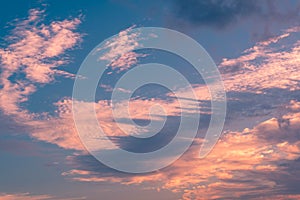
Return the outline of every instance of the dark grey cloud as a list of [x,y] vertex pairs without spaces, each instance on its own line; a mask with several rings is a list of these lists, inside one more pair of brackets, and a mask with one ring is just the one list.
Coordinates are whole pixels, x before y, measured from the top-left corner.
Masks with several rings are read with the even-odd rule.
[[178,22],[178,21],[198,27],[199,26],[206,26],[219,29],[225,28],[232,24],[239,22],[241,19],[245,19],[254,16],[252,21],[258,24],[264,24],[264,28],[265,34],[270,34],[271,28],[274,23],[285,24],[290,26],[292,25],[299,24],[300,16],[300,2],[291,0],[284,1],[279,1],[275,0],[271,1],[267,0],[260,1],[256,0],[249,0],[245,1],[235,0],[177,0],[173,2],[173,8],[174,20]]
[[188,0],[184,1],[180,0],[176,0],[174,5],[175,15],[180,18],[189,22],[196,25],[203,25],[212,26],[218,28],[222,28],[234,22],[240,18],[244,17],[260,12],[260,8],[257,4],[257,1],[251,0],[247,1],[231,0],[210,0],[206,1],[200,0]]

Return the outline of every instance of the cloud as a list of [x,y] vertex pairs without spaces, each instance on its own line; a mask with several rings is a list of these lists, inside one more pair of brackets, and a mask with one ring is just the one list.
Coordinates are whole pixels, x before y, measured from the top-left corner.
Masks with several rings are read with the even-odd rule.
[[[279,88],[286,90],[298,90],[298,85],[294,82],[299,79],[297,73],[293,73],[299,69],[298,58],[299,53],[298,42],[290,46],[286,46],[276,49],[279,43],[286,38],[292,36],[298,29],[294,28],[286,31],[281,35],[259,43],[245,51],[243,55],[237,58],[225,59],[220,63],[220,68],[223,75],[225,88],[229,92],[246,92],[259,94],[263,93],[266,89]],[[15,83],[10,81],[8,77],[17,72],[22,71],[26,74],[32,69],[35,71],[35,65],[27,64],[27,70],[24,71],[20,63],[14,64],[15,60],[10,60],[11,56],[7,56],[5,62],[7,67],[3,68],[9,72],[6,76],[2,75],[2,80],[5,84],[3,90],[2,102],[3,110],[10,114],[17,115],[16,120],[26,125],[28,130],[34,138],[55,144],[65,149],[72,149],[85,151],[79,139],[73,122],[71,105],[72,101],[68,98],[55,103],[57,116],[52,116],[46,113],[41,114],[35,113],[31,113],[25,109],[19,106],[20,102],[26,101],[28,96],[37,90],[36,82],[41,83],[50,82],[53,78],[53,73],[56,73],[55,68],[47,64],[45,68],[41,67],[42,72],[45,76],[37,76],[28,80],[19,80]],[[146,133],[147,129],[138,129],[134,126],[124,123],[120,126],[125,129],[124,133],[112,118],[111,107],[107,101],[98,101],[97,104],[98,119],[101,123],[102,128],[107,135],[111,137],[117,137],[120,145],[129,143],[125,133],[130,133],[134,135]],[[149,100],[137,99],[131,101],[130,112],[130,119],[149,121],[149,114],[145,108],[150,108],[156,104],[160,104],[167,112],[167,116],[180,116],[180,111],[177,101],[168,99],[151,99]],[[191,114],[196,111],[198,111],[199,101],[210,101],[210,95],[205,85],[195,85],[194,90],[198,98],[191,101],[185,99],[183,109]],[[22,50],[35,53],[28,54],[30,59],[33,63],[41,63],[49,57],[35,57],[38,47],[29,50],[14,42],[9,55],[19,56],[17,60],[21,62],[23,58],[27,61],[26,53],[22,52]],[[71,21],[53,22],[49,29],[53,29],[57,32],[67,29],[67,32],[72,35],[70,28],[74,28],[79,23],[77,19],[71,24]],[[120,103],[119,110],[119,118],[128,119],[127,110]],[[152,120],[160,121],[164,120],[159,109],[156,113],[152,113]],[[179,98],[191,96],[185,89],[177,91]],[[126,36],[126,32],[122,32],[121,36],[127,38],[131,38],[129,44],[136,44],[135,37]],[[69,46],[61,46],[61,40],[53,40],[57,47],[69,49]],[[75,45],[73,40],[77,35],[80,42],[80,36],[76,33],[69,43]],[[107,144],[101,145],[95,144],[98,148],[107,149]],[[174,96],[171,92],[167,97],[174,98]],[[36,14],[28,18],[37,19]],[[67,62],[58,59],[54,62]],[[17,50],[18,54],[13,53],[15,47]],[[27,44],[23,38],[21,44]],[[47,30],[46,25],[43,25],[43,30]],[[276,48],[269,46],[276,43]],[[16,32],[16,34],[20,32],[20,26]],[[124,42],[125,47],[128,42]]]
[[120,32],[115,38],[110,40],[106,42],[102,48],[97,49],[97,51],[105,51],[99,58],[99,60],[105,60],[109,62],[108,66],[110,66],[114,71],[115,69],[118,73],[119,72],[126,70],[137,63],[139,57],[145,57],[146,55],[147,54],[137,53],[133,51],[139,47],[140,47],[139,41],[140,39],[140,33],[138,32],[132,32],[132,29],[135,27],[133,26]]
[[55,197],[48,195],[35,195],[28,193],[16,193],[12,194],[4,193],[0,193],[0,200],[81,200],[85,199],[84,197],[76,198],[61,198]]
[[85,152],[85,149],[81,142],[76,130],[71,109],[72,104],[69,99],[64,99],[54,104],[57,106],[57,110],[55,110],[58,116],[51,116],[49,115],[44,118],[38,119],[40,118],[32,118],[22,122],[27,125],[31,136],[36,139],[50,143],[54,144],[65,149],[77,150]]
[[[299,35],[299,28],[295,27],[295,28],[286,30],[283,34],[258,43],[252,47],[244,51],[241,57],[229,59],[224,58],[220,65],[220,69],[223,76],[225,86],[227,91],[262,93],[265,89],[278,88],[293,91],[298,90],[299,86],[298,82],[300,78],[296,72],[300,69],[299,60],[300,47],[299,49],[300,41],[297,36]],[[282,40],[288,38],[293,38],[292,35],[297,39],[292,39],[292,41],[287,43]]]
[[[34,137],[40,140],[50,142],[67,149],[83,149],[74,127],[70,113],[65,113],[61,105],[59,112],[58,117],[52,116],[48,113],[32,113],[20,104],[26,102],[29,96],[35,92],[42,86],[53,81],[55,75],[70,77],[75,76],[57,68],[68,63],[66,52],[74,48],[82,39],[82,35],[75,31],[81,22],[81,18],[68,19],[60,21],[53,21],[49,24],[42,23],[45,16],[44,11],[36,9],[31,9],[27,18],[22,20],[18,20],[10,35],[6,37],[7,48],[0,48],[1,71],[0,78],[1,91],[0,102],[0,108],[5,116],[14,120],[14,126],[19,126]],[[59,101],[56,105],[60,105]]]
[[[212,151],[205,159],[201,159],[197,158],[200,141],[191,148],[189,152],[171,166],[154,173],[139,175],[133,175],[118,173],[101,166],[96,160],[85,158],[81,162],[79,157],[75,158],[70,157],[74,165],[79,168],[63,173],[63,175],[77,181],[90,182],[110,182],[119,183],[127,185],[149,183],[159,187],[156,189],[167,189],[177,193],[182,193],[182,199],[251,199],[261,197],[265,199],[271,199],[278,196],[283,198],[286,195],[295,198],[299,197],[299,188],[295,184],[293,192],[289,185],[291,181],[299,180],[296,175],[299,171],[299,166],[298,162],[300,153],[299,126],[300,118],[299,111],[282,116],[282,119],[289,119],[290,122],[283,128],[281,120],[273,118],[266,121],[258,125],[252,129],[246,129],[241,132],[229,132],[225,134]],[[87,166],[83,163],[89,163]]]
[[[255,102],[246,108],[245,113],[246,126],[240,131],[226,131],[221,139],[209,155],[204,159],[198,160],[198,152],[202,141],[199,137],[188,152],[171,166],[153,173],[141,175],[135,175],[123,174],[110,169],[102,165],[93,157],[86,155],[70,156],[69,160],[74,169],[61,174],[75,181],[92,182],[110,182],[128,185],[135,184],[154,184],[157,190],[167,189],[175,193],[182,194],[182,199],[260,199],[287,198],[295,199],[299,197],[299,186],[293,184],[300,180],[297,175],[299,171],[300,142],[298,133],[300,120],[299,109],[299,84],[297,84],[300,79],[298,75],[299,67],[299,41],[297,35],[300,28],[296,27],[285,31],[280,35],[258,43],[252,47],[244,51],[242,55],[236,58],[225,59],[220,63],[219,67],[223,76],[224,85],[229,96],[229,101],[237,101],[238,105],[246,105],[255,100]],[[141,111],[156,102],[160,104],[173,116],[178,116],[178,106],[175,102],[158,99],[147,100],[143,99],[132,99],[132,118],[148,120],[147,113]],[[184,98],[190,93],[183,89],[179,90],[177,94],[182,98],[187,100],[186,106],[192,106],[191,102],[204,102],[210,100],[210,96],[206,86],[199,84],[194,86],[194,90],[197,95],[197,99]],[[108,117],[112,115],[104,112],[101,121],[110,128],[106,130],[109,134],[117,124]],[[259,124],[255,118],[254,127],[248,127],[252,112],[257,112],[267,118]],[[276,112],[279,106],[283,106],[283,113],[277,113],[277,118],[266,113],[262,112],[263,105],[269,105],[264,109]],[[237,117],[230,119],[232,124],[240,124],[241,119]],[[106,106],[102,105],[98,108],[110,108],[106,101]],[[167,97],[174,97],[174,95],[167,93]],[[156,120],[162,120],[154,114]],[[105,101],[99,101],[98,104],[105,103]],[[188,111],[193,112],[193,106]],[[291,100],[293,95],[297,99]],[[121,116],[123,110],[120,105]],[[125,137],[116,133],[116,136]]]
[[219,29],[223,29],[228,27],[231,25],[236,25],[242,21],[247,23],[252,26],[262,25],[263,27],[257,28],[262,30],[264,35],[263,39],[272,36],[271,30],[273,25],[284,25],[293,26],[298,23],[300,16],[299,17],[300,6],[299,2],[291,1],[286,1],[283,6],[280,1],[258,1],[252,0],[248,1],[228,0],[223,1],[219,0],[207,0],[209,1],[194,0],[182,1],[178,0],[173,2],[172,3],[173,22],[177,24],[190,25],[194,28],[204,26]]
[[[276,107],[281,104],[287,104],[291,97],[290,93],[298,90],[299,86],[294,82],[300,79],[296,72],[300,68],[298,60],[299,50],[298,45],[299,41],[281,45],[284,39],[297,35],[298,28],[285,30],[281,35],[258,43],[245,51],[239,58],[225,59],[220,63],[219,67],[223,76],[223,82],[227,92],[229,103],[232,103],[229,111],[231,116],[231,125],[235,123],[239,116],[234,116],[235,112],[247,118],[247,127],[251,128],[249,118],[254,116],[258,117],[254,120],[266,120],[266,115],[269,119],[278,111]],[[130,139],[126,133],[136,136],[146,134],[150,130],[146,127],[138,127],[129,123],[128,120],[133,120],[147,123],[151,120],[156,122],[163,123],[165,119],[163,113],[175,119],[183,112],[192,115],[200,110],[201,114],[210,116],[209,105],[206,105],[211,99],[208,89],[206,85],[199,84],[194,86],[194,91],[196,95],[196,99],[188,98],[193,96],[189,91],[184,88],[176,91],[177,98],[173,93],[167,93],[164,99],[145,99],[139,98],[131,100],[127,111],[127,102],[120,102],[115,106],[118,116],[113,116],[111,101],[107,100],[101,100],[95,103],[96,113],[102,129],[115,142],[122,147],[133,149],[141,146],[134,146],[135,140]],[[71,106],[72,100],[66,99],[56,104],[58,108],[57,112],[59,116],[58,119],[48,117],[48,121],[57,124],[56,120],[60,120],[61,124],[57,129],[47,130],[47,123],[44,130],[32,134],[37,138],[56,144],[64,148],[75,149],[84,149],[79,145],[71,115],[72,111]],[[104,150],[110,148],[105,140],[100,146],[99,141],[94,143],[96,148]],[[84,111],[89,102],[80,102],[84,121],[89,121],[89,116],[84,116]],[[149,110],[155,105],[159,105],[165,110],[155,109],[149,116]],[[87,133],[96,128],[90,126],[86,122],[85,131]],[[168,127],[175,126],[179,122],[174,119]],[[175,129],[170,129],[165,133],[166,137],[171,137],[170,133]],[[113,89],[108,85],[102,86],[111,91]],[[183,103],[180,107],[178,103],[177,96]],[[42,122],[35,122],[39,127],[43,127]],[[60,135],[54,132],[59,129]],[[64,138],[74,138],[74,140],[66,139]],[[117,117],[119,124],[114,117]],[[168,141],[168,139],[159,141]]]
[[[3,66],[3,72],[0,79],[3,86],[0,104],[4,113],[15,116],[15,120],[21,124],[25,124],[32,136],[40,140],[50,142],[66,149],[84,150],[82,145],[77,135],[72,117],[71,100],[67,98],[55,103],[57,116],[52,116],[47,113],[32,113],[21,107],[20,103],[27,101],[28,96],[35,92],[41,84],[52,82],[54,73],[61,75],[65,72],[56,71],[56,67],[67,62],[59,56],[65,51],[74,47],[81,39],[81,35],[73,31],[80,22],[78,19],[53,22],[49,25],[41,24],[41,16],[43,12],[36,10],[31,10],[28,19],[21,22],[13,32],[14,34],[7,39],[13,42],[5,49],[1,49],[1,59]],[[299,80],[297,73],[293,73],[299,69],[298,59],[299,51],[297,40],[293,45],[273,48],[269,46],[278,43],[298,31],[298,27],[287,30],[281,35],[259,43],[245,51],[243,55],[237,58],[225,59],[220,63],[220,69],[223,75],[225,87],[228,92],[246,92],[258,94],[262,94],[266,89],[279,88],[290,91],[299,89],[294,80]],[[166,110],[169,116],[179,116],[180,112],[176,101],[154,99],[150,100],[139,99],[131,101],[131,119],[149,121],[149,112],[140,112],[158,103]],[[132,51],[138,44],[137,35],[128,35],[130,29],[121,32],[115,41],[105,44],[109,50],[102,59],[115,60],[125,51]],[[116,137],[125,136],[113,119],[108,101],[100,101],[96,103],[99,111],[98,119],[102,122],[102,127],[109,136]],[[198,110],[199,101],[210,101],[210,95],[205,85],[193,85],[198,99],[185,100],[183,111],[192,114]],[[123,128],[133,134],[140,134],[147,131],[136,128],[123,122]],[[119,110],[120,118],[128,119],[127,112],[123,112],[125,107],[121,105]],[[177,91],[179,98],[191,96],[186,90]],[[17,73],[24,73],[25,79],[10,80]],[[153,120],[162,121],[159,109],[157,114],[152,115]],[[174,99],[174,95],[169,93],[166,97]],[[34,45],[29,41],[34,38]],[[124,61],[131,66],[131,61]],[[119,44],[123,48],[117,48]],[[138,55],[134,55],[137,60]]]
[[[71,49],[81,40],[81,34],[74,32],[80,21],[79,17],[72,20],[54,21],[49,25],[44,24],[41,22],[44,16],[42,11],[34,9],[29,11],[29,18],[17,23],[15,28],[12,31],[12,35],[8,36],[6,39],[9,44],[6,48],[0,49],[1,63],[1,70],[0,83],[2,86],[1,93],[0,106],[4,113],[11,114],[19,111],[18,104],[25,101],[29,95],[36,91],[37,87],[37,84],[44,84],[53,81],[55,74],[66,75],[67,73],[56,68],[67,63],[69,61],[61,56],[66,50]],[[19,78],[24,76],[24,78]]]
[[[98,161],[86,153],[77,135],[72,116],[72,100],[67,98],[55,103],[56,109],[56,116],[45,113],[32,113],[20,105],[43,84],[52,82],[56,74],[62,75],[66,73],[59,71],[55,68],[69,61],[60,58],[65,51],[73,48],[81,39],[81,35],[75,32],[75,28],[80,23],[79,19],[53,22],[49,25],[42,24],[41,19],[43,12],[36,10],[31,10],[28,19],[21,22],[8,39],[11,43],[6,49],[0,49],[2,68],[0,79],[2,86],[1,90],[0,105],[5,115],[10,116],[23,126],[36,139],[55,144],[65,149],[70,149],[82,151],[67,158],[75,168],[62,174],[72,180],[90,182],[119,182],[123,184],[132,184],[153,183],[158,184],[157,189],[167,189],[177,193],[182,193],[182,199],[210,199],[255,198],[259,196],[280,198],[284,195],[288,195],[292,198],[297,198],[299,189],[297,185],[292,187],[290,182],[296,182],[299,163],[299,136],[298,132],[300,119],[297,100],[290,101],[289,96],[283,98],[290,103],[288,113],[278,118],[270,118],[252,128],[248,127],[242,131],[227,131],[211,153],[204,159],[198,160],[198,150],[202,140],[198,138],[189,152],[171,166],[154,173],[143,175],[131,175],[119,173],[100,165]],[[291,92],[299,90],[299,58],[299,40],[291,44],[278,45],[283,41],[297,33],[298,27],[286,31],[281,35],[259,43],[245,51],[243,55],[237,58],[225,59],[220,64],[227,92],[255,94],[264,96],[268,89],[278,89],[282,91]],[[123,51],[132,50],[136,47],[136,36],[128,37],[126,31],[119,35],[121,39],[107,45],[111,51],[101,59],[117,60],[115,67],[119,70],[126,70],[134,63],[139,55],[130,54],[129,59],[121,59]],[[136,99],[131,102],[130,112],[133,119],[149,122],[149,113],[144,111],[157,103],[161,104],[169,116],[179,117],[178,103],[174,100],[152,99]],[[99,119],[105,132],[112,138],[118,137],[123,138],[127,137],[112,118],[110,102],[101,100],[95,103]],[[211,99],[206,86],[200,84],[195,86],[196,99],[189,99],[190,94],[184,89],[178,91],[179,97],[185,100],[184,111],[192,114],[196,111],[195,106],[200,102],[206,102]],[[125,130],[129,130],[134,134],[139,134],[144,131],[138,130],[130,125],[123,123]],[[119,109],[119,118],[128,118],[122,103]],[[155,110],[152,120],[162,121],[160,110]],[[105,142],[102,146],[96,143],[97,148],[106,149]],[[89,102],[82,102],[81,110],[84,109]],[[174,95],[167,93],[167,97],[173,99]],[[239,119],[235,117],[234,122],[239,123]],[[118,50],[119,43],[124,46]],[[261,110],[258,106],[253,110]],[[123,139],[119,145],[125,144]],[[87,131],[91,128],[86,124]]]
[[[299,79],[297,73],[293,73],[299,69],[298,54],[299,56],[298,40],[293,44],[282,46],[278,45],[286,38],[291,37],[298,32],[297,28],[287,29],[282,35],[258,43],[250,49],[245,50],[244,54],[238,58],[224,59],[220,64],[220,69],[222,73],[225,87],[228,93],[237,92],[236,98],[240,98],[239,94],[246,92],[250,94],[261,94],[263,100],[264,92],[268,89],[272,89],[277,88],[289,91],[298,89],[298,85],[294,82]],[[1,79],[9,86],[5,93],[10,95],[3,95],[3,107],[9,110],[10,114],[14,112],[18,114],[17,120],[22,124],[28,125],[28,129],[32,136],[40,140],[52,143],[66,149],[72,149],[85,151],[77,135],[72,116],[72,101],[67,98],[59,102],[55,103],[57,116],[52,116],[46,113],[40,114],[33,114],[23,109],[20,111],[19,103],[27,100],[27,96],[36,91],[36,86],[29,81],[24,83],[24,82],[11,83],[8,79]],[[197,112],[200,104],[202,114],[205,114],[206,105],[201,105],[201,101],[205,102],[211,99],[207,86],[199,84],[193,87],[198,99],[187,99],[187,97],[192,95],[185,89],[178,90],[177,94],[184,102],[183,110],[178,109],[178,102],[174,100],[175,96],[171,93],[166,94],[167,99],[137,99],[131,101],[130,114],[131,119],[149,122],[149,114],[146,108],[150,108],[156,104],[160,104],[165,110],[168,116],[178,117],[181,111],[190,113]],[[107,135],[111,137],[115,137],[117,142],[122,146],[122,142],[128,146],[128,136],[124,133],[130,133],[133,135],[143,134],[149,131],[145,128],[141,129],[124,122],[130,117],[128,117],[126,107],[120,104],[119,108],[118,117],[124,121],[121,125],[125,132],[121,129],[113,118],[109,101],[100,100],[96,104],[98,115],[98,119],[101,123],[102,128]],[[122,42],[117,40],[111,44],[106,44],[112,48],[104,59],[113,59],[120,54],[122,49],[128,50],[132,50],[138,43],[135,36],[128,36],[128,31],[123,31],[119,34]],[[164,120],[159,109],[151,116],[154,121],[162,122]],[[75,20],[73,26],[69,20],[63,27],[59,22],[55,30],[59,30],[64,27],[67,29],[76,25],[79,21]],[[95,144],[99,148],[105,149],[109,147],[104,142],[103,145]],[[125,46],[121,49],[115,48],[118,42]],[[51,72],[46,74],[51,77],[55,69],[51,68]],[[61,40],[56,40],[59,46]],[[255,108],[253,110],[261,110],[259,107]],[[276,47],[271,47],[274,43]],[[289,101],[288,96],[285,101]],[[206,114],[210,114],[208,109]],[[20,91],[22,86],[24,90]],[[94,127],[85,127],[88,129]],[[29,70],[32,66],[28,67]]]
[[207,1],[195,0],[184,1],[177,0],[174,4],[174,9],[177,17],[181,19],[191,23],[195,25],[206,26],[211,26],[217,28],[224,28],[230,24],[235,22],[241,18],[258,13],[259,9],[257,2],[252,0],[248,1],[226,0],[227,1],[211,0]]
[[28,193],[12,194],[10,194],[0,193],[0,200],[47,200],[54,199],[51,196],[47,195],[31,195]]

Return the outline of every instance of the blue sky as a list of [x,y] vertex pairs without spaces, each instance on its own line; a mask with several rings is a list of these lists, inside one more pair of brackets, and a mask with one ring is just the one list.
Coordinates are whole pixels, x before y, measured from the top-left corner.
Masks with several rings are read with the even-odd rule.
[[[88,1],[11,1],[2,1],[0,12],[1,41],[0,52],[0,166],[0,200],[75,199],[185,199],[299,199],[300,143],[299,127],[300,117],[300,63],[300,23],[300,4],[299,0],[279,1],[202,1],[198,0],[180,1],[136,1],[132,0]],[[110,50],[102,59],[110,58],[110,66],[104,66],[105,73],[98,85],[95,100],[96,115],[102,129],[117,146],[133,152],[144,152],[153,151],[171,141],[178,130],[178,125],[182,115],[178,113],[179,100],[174,99],[173,90],[155,84],[145,85],[132,93],[130,116],[138,125],[144,126],[150,123],[148,109],[159,103],[167,112],[167,120],[163,129],[154,137],[143,141],[124,134],[111,115],[111,94],[118,80],[140,64],[155,62],[170,66],[189,80],[197,97],[189,100],[190,94],[184,87],[177,91],[184,103],[183,109],[191,116],[201,113],[201,117],[195,141],[184,155],[170,165],[151,173],[137,174],[124,173],[110,168],[96,159],[84,146],[78,135],[72,113],[72,92],[76,74],[85,58],[97,45],[113,35],[119,57],[115,58]],[[187,61],[169,52],[150,49],[134,51],[131,44],[139,44],[140,38],[132,33],[134,29],[143,27],[164,27],[184,33],[202,45],[214,61],[220,72],[227,98],[227,111],[222,135],[212,151],[203,160],[196,157],[209,124],[211,116],[211,99],[202,78]],[[143,129],[136,129],[126,122],[128,116],[122,115],[124,129],[136,136],[144,135]],[[154,110],[153,121],[162,122],[161,110]],[[96,150],[109,151],[101,142]],[[130,54],[122,53],[121,48],[130,48]],[[80,102],[83,109],[92,102]],[[124,88],[116,88],[121,92],[128,93]],[[181,43],[168,38],[169,43]],[[173,78],[164,74],[158,74],[163,77]]]

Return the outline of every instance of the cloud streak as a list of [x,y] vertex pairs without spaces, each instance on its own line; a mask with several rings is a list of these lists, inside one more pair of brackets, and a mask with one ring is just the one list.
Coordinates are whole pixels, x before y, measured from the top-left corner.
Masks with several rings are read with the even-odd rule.
[[28,193],[12,194],[10,194],[0,193],[0,200],[47,200],[54,199],[51,196],[47,195],[31,195]]
[[16,193],[12,194],[4,193],[0,193],[0,200],[81,200],[85,199],[84,197],[78,198],[61,198],[55,197],[48,195],[35,195],[28,193]]

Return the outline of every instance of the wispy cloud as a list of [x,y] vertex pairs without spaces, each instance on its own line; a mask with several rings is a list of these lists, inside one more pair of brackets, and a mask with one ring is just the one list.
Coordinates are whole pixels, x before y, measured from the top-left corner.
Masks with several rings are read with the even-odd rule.
[[[79,17],[71,20],[55,21],[48,25],[42,23],[44,15],[42,10],[31,9],[28,18],[16,24],[16,28],[12,30],[12,35],[8,36],[6,39],[9,44],[6,48],[0,50],[2,73],[1,71],[0,82],[3,87],[1,90],[1,94],[0,105],[3,111],[8,114],[12,114],[19,111],[18,107],[20,103],[25,101],[29,95],[36,91],[38,84],[44,84],[53,81],[55,73],[56,74],[68,75],[68,73],[58,70],[57,67],[65,64],[69,61],[61,56],[65,51],[74,47],[81,39],[81,34],[74,32],[80,21]],[[17,78],[13,76],[21,77],[24,76],[24,78]]]
[[[296,81],[300,79],[296,72],[299,68],[298,56],[299,54],[298,41],[283,46],[279,43],[286,38],[291,36],[297,34],[298,28],[293,28],[287,30],[281,35],[256,44],[256,45],[244,51],[243,55],[237,58],[225,59],[220,63],[220,67],[223,77],[224,85],[229,95],[229,99],[232,91],[238,94],[248,93],[259,95],[263,98],[269,89],[281,89],[288,92],[298,90],[299,86]],[[193,86],[197,99],[189,99],[190,94],[184,89],[179,89],[176,95],[184,100],[184,107],[180,108],[173,93],[166,94],[167,99],[131,99],[129,113],[125,102],[118,104],[118,117],[124,121],[121,125],[124,130],[120,129],[120,124],[117,124],[111,112],[112,106],[110,101],[106,100],[101,100],[95,103],[98,119],[101,123],[101,127],[106,134],[111,137],[126,138],[126,133],[137,134],[147,133],[147,129],[137,129],[135,126],[125,123],[127,118],[146,121],[150,120],[148,110],[154,105],[158,104],[164,108],[167,116],[180,116],[180,112],[187,112],[192,114],[199,111],[198,107],[201,101],[209,101],[211,98],[207,86],[201,84]],[[46,127],[32,131],[33,135],[41,140],[48,141],[67,149],[83,149],[82,145],[78,145],[79,143],[71,115],[72,111],[71,106],[73,102],[69,98],[57,103],[58,108],[57,112],[59,116],[58,118],[48,118],[48,122],[58,124],[56,129],[51,130],[47,129],[48,123],[45,124],[43,120],[30,122],[34,125],[39,124],[39,127]],[[161,114],[161,109],[152,115],[152,120],[163,121],[164,119]],[[280,102],[276,104],[287,103],[291,100],[289,96],[284,97],[279,93],[279,97],[284,99]],[[251,108],[250,112],[262,112],[260,106]],[[99,149],[107,149],[105,142],[101,145],[95,144]],[[83,111],[86,104],[91,104],[87,102],[81,102]],[[204,109],[202,114],[211,114]],[[91,127],[87,124],[86,128],[87,132]],[[60,130],[58,135],[55,130]],[[255,99],[255,95],[251,96]],[[276,46],[269,46],[274,44]],[[273,105],[269,107],[272,109]]]
[[42,23],[45,16],[45,11],[36,9],[29,10],[29,16],[25,19],[18,21],[15,26],[10,35],[6,37],[7,47],[0,49],[1,67],[0,82],[1,86],[0,107],[3,113],[25,128],[32,136],[38,139],[56,144],[65,148],[73,148],[78,149],[82,146],[74,130],[72,131],[73,123],[71,126],[71,114],[67,120],[61,106],[59,109],[60,115],[58,118],[51,116],[47,113],[33,113],[20,104],[26,102],[29,96],[35,92],[42,86],[53,81],[55,75],[60,75],[70,77],[74,75],[56,68],[69,63],[65,52],[74,48],[82,39],[82,34],[75,31],[81,22],[80,18],[69,19],[60,21],[53,21],[49,24]]
[[[236,93],[239,101],[244,100],[237,95],[250,94],[249,102],[259,95],[263,98],[269,90],[279,90],[278,94],[274,93],[273,96],[283,99],[279,103],[274,100],[269,109],[277,109],[280,103],[287,106],[280,116],[274,117],[267,114],[267,119],[253,127],[246,126],[240,131],[227,131],[209,155],[204,159],[198,160],[198,150],[202,140],[198,138],[188,153],[171,166],[154,173],[142,175],[128,175],[109,170],[104,167],[96,167],[100,163],[90,158],[88,165],[77,163],[81,156],[70,158],[75,164],[74,169],[62,174],[76,181],[91,182],[119,182],[124,185],[150,183],[155,184],[158,190],[165,189],[182,194],[182,199],[256,199],[260,197],[264,199],[271,199],[275,198],[282,199],[288,198],[293,199],[299,198],[299,187],[292,184],[298,181],[297,174],[299,170],[300,141],[298,132],[300,119],[299,101],[291,99],[290,95],[282,96],[283,92],[288,94],[299,90],[299,79],[298,72],[300,67],[299,62],[299,41],[297,36],[299,29],[296,27],[285,31],[279,36],[263,41],[244,51],[240,57],[229,59],[225,59],[221,62],[219,67],[223,75],[224,85],[229,95],[229,102],[231,93]],[[139,119],[150,119],[138,108],[150,106],[152,102],[148,100],[136,99],[131,102],[136,110],[132,110],[133,116]],[[198,98],[192,101],[201,101],[210,100],[210,96],[206,86],[200,84],[195,86],[194,90]],[[178,112],[176,102],[172,103],[163,100],[153,99],[153,101],[162,104],[173,116],[177,116]],[[107,120],[108,132],[115,126],[113,120]],[[178,93],[183,99],[188,93],[184,89]],[[231,118],[232,123],[240,123],[240,118]],[[256,111],[260,111],[260,107],[252,107]],[[291,41],[285,42],[288,37]],[[166,95],[173,98],[172,94]]]
[[35,195],[28,193],[16,193],[12,194],[6,193],[0,193],[0,200],[80,200],[87,199],[83,197],[77,198],[61,198],[55,197],[48,195]]
[[[224,58],[220,65],[220,69],[223,74],[224,84],[228,92],[229,91],[248,91],[256,93],[263,92],[264,89],[277,88],[286,89],[291,91],[299,89],[298,81],[300,80],[298,73],[300,67],[299,62],[299,55],[300,47],[299,49],[300,40],[297,39],[289,43],[282,42],[282,40],[290,36],[295,35],[296,39],[299,33],[299,27],[294,27],[296,28],[286,30],[283,34],[258,43],[252,47],[244,51],[243,55],[237,58],[229,59]],[[271,46],[272,44],[276,44],[276,46]]]
[[54,199],[51,196],[47,195],[31,195],[28,193],[11,194],[0,193],[0,200],[47,200]]
[[[291,198],[297,198],[300,194],[289,191],[289,180],[298,173],[297,166],[293,170],[290,165],[294,164],[298,166],[297,161],[300,156],[300,141],[298,132],[300,119],[299,111],[285,115],[280,119],[273,118],[262,123],[251,129],[246,129],[241,132],[229,132],[225,134],[212,151],[205,159],[197,159],[198,149],[201,142],[197,143],[186,155],[171,166],[155,173],[143,175],[132,175],[120,174],[113,172],[106,172],[100,168],[96,167],[100,163],[94,162],[95,170],[84,165],[79,166],[80,170],[71,170],[62,174],[77,181],[90,182],[103,182],[108,181],[128,185],[133,184],[152,183],[160,186],[156,189],[168,189],[176,193],[183,193],[183,199],[229,199],[236,198],[249,199],[263,196],[266,199],[271,199],[275,196],[281,196],[290,194]],[[282,119],[289,121],[289,124],[281,120]]]
[[106,42],[103,47],[98,49],[97,51],[106,51],[98,58],[101,60],[105,60],[109,62],[108,66],[109,66],[114,70],[118,72],[126,70],[136,64],[137,64],[139,56],[140,57],[145,57],[146,55],[147,54],[137,53],[133,51],[141,47],[139,42],[140,38],[140,33],[138,32],[132,32],[132,29],[135,27],[133,26],[129,28],[122,31],[112,40]]
[[[74,169],[61,174],[76,181],[93,182],[119,182],[123,184],[131,184],[154,183],[158,184],[157,189],[167,189],[177,193],[182,193],[182,199],[210,199],[255,198],[260,195],[265,198],[299,198],[299,186],[288,187],[293,182],[299,181],[297,175],[299,168],[292,166],[299,166],[300,141],[298,132],[300,121],[299,101],[284,97],[285,102],[290,102],[288,110],[282,116],[275,118],[270,118],[252,128],[248,127],[241,131],[227,131],[214,149],[205,159],[198,160],[198,148],[203,140],[197,139],[190,151],[170,167],[151,174],[141,175],[126,175],[95,167],[100,162],[83,163],[76,163]],[[31,136],[39,140],[55,144],[65,149],[71,149],[85,151],[77,135],[72,116],[72,100],[67,98],[55,103],[57,116],[53,116],[48,113],[33,113],[20,105],[42,85],[49,83],[54,80],[55,74],[73,76],[56,68],[69,62],[61,57],[68,50],[74,48],[81,39],[81,35],[75,31],[80,22],[80,18],[53,22],[47,25],[42,23],[44,12],[37,10],[31,10],[28,18],[18,23],[11,36],[6,39],[9,43],[8,48],[0,49],[1,63],[1,70],[0,80],[1,86],[0,107],[4,114],[10,116],[19,124],[24,125]],[[300,43],[298,39],[291,44],[280,44],[283,40],[291,37],[299,31],[297,27],[286,31],[281,35],[259,43],[247,50],[239,58],[224,59],[220,64],[225,86],[227,92],[246,93],[263,95],[269,89],[279,89],[289,92],[299,90],[299,47]],[[131,51],[138,46],[137,35],[128,35],[128,29],[120,33],[118,39],[105,45],[109,50],[101,59],[112,61],[110,66],[118,71],[126,70],[136,63],[140,55]],[[149,121],[149,115],[144,110],[158,103],[163,106],[168,116],[180,116],[178,101],[167,99],[136,99],[131,102],[130,118]],[[112,118],[110,101],[101,100],[95,103],[98,116],[104,131],[109,137],[126,137]],[[193,113],[196,102],[211,100],[206,86],[199,84],[194,87],[198,99],[186,99],[185,112]],[[0,199],[51,199],[51,196],[35,196],[27,194],[1,194]],[[144,130],[137,130],[133,127],[124,123],[126,129],[135,134],[140,134]],[[119,109],[120,118],[129,118],[121,103]],[[76,160],[88,155],[76,154],[67,158]],[[178,93],[181,98],[185,98],[190,95],[183,89]],[[153,120],[162,120],[159,109],[153,116]],[[96,144],[99,148],[106,150],[105,142],[103,146]],[[174,98],[173,94],[165,94],[169,98]],[[82,102],[82,110],[85,105],[90,102]],[[239,124],[239,119],[235,118],[234,122]],[[87,123],[87,132],[89,128]]]

